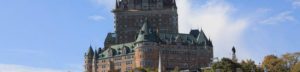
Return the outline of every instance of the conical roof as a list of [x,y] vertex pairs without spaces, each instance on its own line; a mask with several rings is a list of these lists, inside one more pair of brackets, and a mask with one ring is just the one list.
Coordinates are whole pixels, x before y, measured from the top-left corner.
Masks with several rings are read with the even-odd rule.
[[94,52],[92,46],[90,45],[87,55],[90,56],[94,55]]
[[140,31],[137,38],[135,42],[158,42],[159,40],[157,34],[152,28],[152,27],[149,26],[148,23],[144,23],[141,29],[140,30]]
[[209,41],[208,40],[208,39],[203,31],[204,30],[201,30],[197,38],[197,42],[200,43]]

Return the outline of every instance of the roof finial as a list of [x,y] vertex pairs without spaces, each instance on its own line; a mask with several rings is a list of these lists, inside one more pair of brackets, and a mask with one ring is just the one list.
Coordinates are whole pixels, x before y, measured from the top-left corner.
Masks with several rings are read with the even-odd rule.
[[201,31],[203,31],[203,28],[201,26]]

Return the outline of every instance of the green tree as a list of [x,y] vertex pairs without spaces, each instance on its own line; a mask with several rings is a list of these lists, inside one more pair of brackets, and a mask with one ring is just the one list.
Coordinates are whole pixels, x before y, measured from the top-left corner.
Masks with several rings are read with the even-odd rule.
[[250,72],[257,71],[257,68],[254,61],[252,60],[245,60],[244,62],[244,59],[241,63],[241,67],[244,72]]
[[132,71],[135,72],[147,72],[145,68],[137,67],[139,68],[136,68]]
[[263,63],[262,62],[262,66],[265,70],[265,68],[270,72],[287,72],[287,70],[285,66],[285,64],[283,60],[274,55],[269,55],[265,57]]
[[223,59],[219,62],[213,63],[212,68],[214,71],[218,69],[221,69],[222,72],[236,72],[236,68],[240,68],[241,66],[241,65],[237,63],[232,61],[231,59],[227,58],[221,58]]
[[298,61],[299,55],[296,53],[291,53],[293,54],[290,53],[286,53],[288,54],[284,54],[282,57],[282,58],[285,63],[285,66],[289,71],[292,67],[293,69],[293,67]]
[[152,72],[152,69],[148,67],[144,69],[147,71],[145,72]]
[[215,72],[211,69],[204,69],[203,72]]
[[264,72],[264,70],[260,67],[256,67],[256,71],[254,72]]
[[291,70],[291,72],[300,72],[300,62],[299,62],[295,64]]

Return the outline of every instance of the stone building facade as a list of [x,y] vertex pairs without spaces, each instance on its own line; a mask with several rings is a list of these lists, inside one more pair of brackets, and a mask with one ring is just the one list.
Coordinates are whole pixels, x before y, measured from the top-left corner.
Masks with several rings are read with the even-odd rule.
[[144,68],[157,69],[159,64],[159,56],[160,58],[161,68],[162,72],[167,72],[172,70],[176,67],[183,70],[187,69],[192,70],[198,69],[202,67],[207,67],[212,62],[213,54],[213,46],[211,40],[208,39],[203,31],[195,30],[191,30],[189,34],[178,33],[178,22],[177,9],[175,0],[116,0],[116,8],[112,11],[115,15],[115,33],[108,33],[104,43],[104,47],[94,50],[91,46],[86,54],[85,52],[85,72],[126,72],[131,71],[137,68]]

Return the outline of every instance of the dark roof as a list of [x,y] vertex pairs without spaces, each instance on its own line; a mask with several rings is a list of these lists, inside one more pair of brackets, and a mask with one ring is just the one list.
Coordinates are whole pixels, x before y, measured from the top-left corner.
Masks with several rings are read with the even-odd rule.
[[106,38],[105,41],[106,42],[112,43],[116,43],[116,34],[114,33],[108,33]]
[[93,57],[94,56],[94,52],[92,47],[91,44],[88,50],[87,55],[89,57]]
[[193,30],[191,30],[189,34],[195,37],[197,37],[199,35],[200,31],[197,29]]

